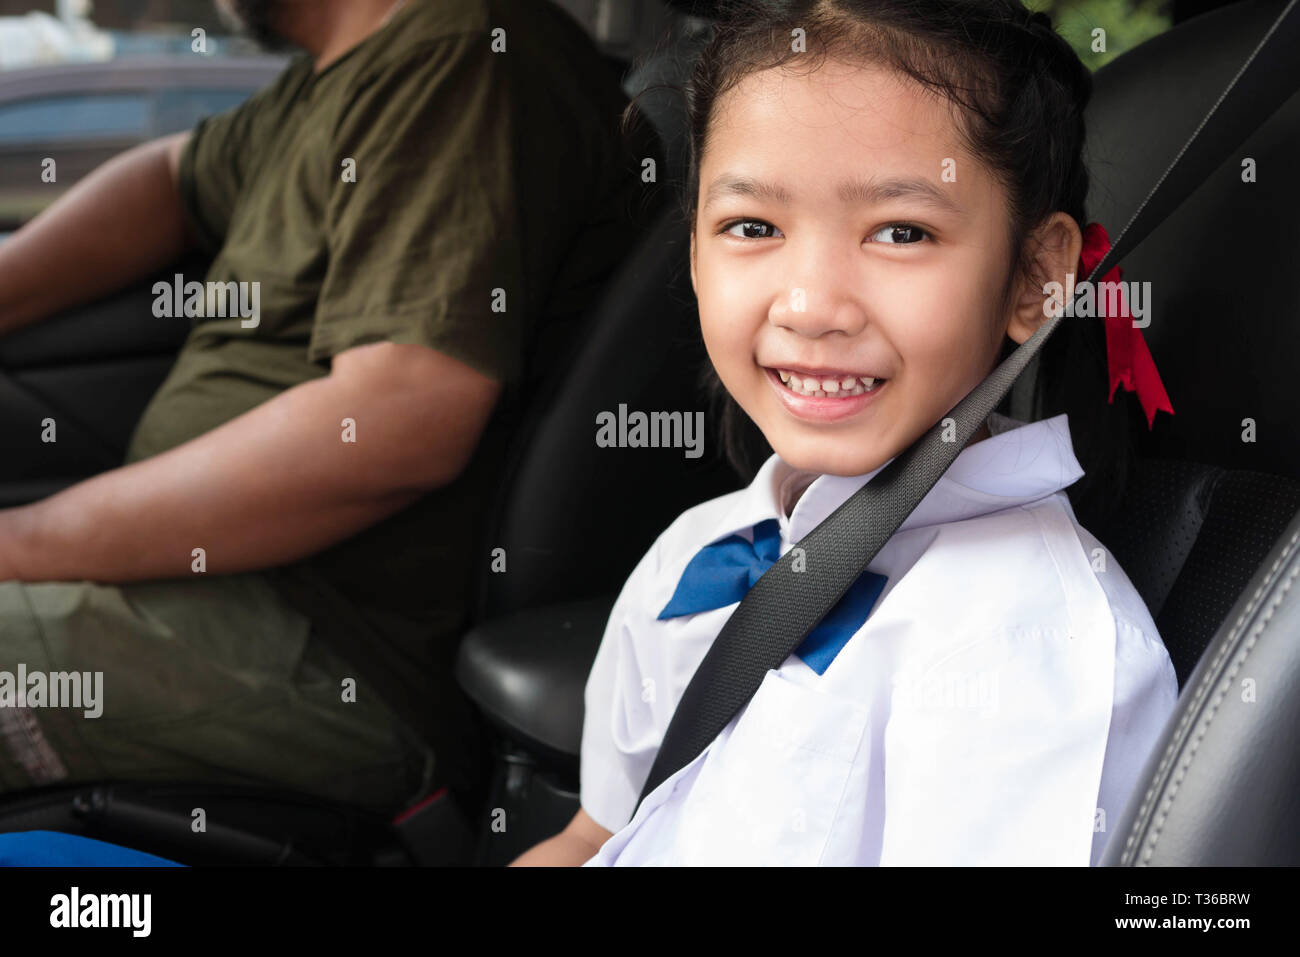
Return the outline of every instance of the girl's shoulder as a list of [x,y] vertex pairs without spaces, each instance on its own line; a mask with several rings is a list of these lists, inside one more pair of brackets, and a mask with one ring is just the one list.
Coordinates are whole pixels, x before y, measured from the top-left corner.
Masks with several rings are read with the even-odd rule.
[[[1054,549],[1057,559],[1053,564],[1052,573],[1064,587],[1063,594],[1076,593],[1103,612],[1115,629],[1117,659],[1148,658],[1158,670],[1173,674],[1172,663],[1154,620],[1142,596],[1112,551],[1078,521],[1067,495],[1062,491],[1043,504],[1054,512],[1057,520],[1043,534],[1060,537]],[[1072,576],[1073,583],[1065,581]]]
[[[916,528],[901,539],[899,552],[882,551],[884,571],[894,560],[899,574],[893,597],[897,612],[938,626],[937,631],[952,637],[935,650],[970,639],[974,631],[989,633],[1014,632],[1059,636],[1113,632],[1126,657],[1135,654],[1168,656],[1144,600],[1112,552],[1078,522],[1064,490],[1040,499],[954,522]],[[935,603],[936,594],[949,595],[950,601]]]
[[1157,647],[1163,652],[1164,645],[1150,611],[1140,593],[1112,552],[1085,528],[1075,521],[1075,530],[1095,570],[1095,576],[1105,595],[1115,619],[1118,633]]

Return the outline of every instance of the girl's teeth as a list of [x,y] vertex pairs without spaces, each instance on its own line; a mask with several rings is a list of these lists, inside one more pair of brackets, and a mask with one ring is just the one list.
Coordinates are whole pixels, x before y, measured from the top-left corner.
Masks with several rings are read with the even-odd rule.
[[814,397],[834,396],[838,397],[859,395],[872,390],[880,380],[869,377],[846,376],[834,378],[820,379],[813,377],[802,378],[785,370],[777,370],[782,382],[798,394]]

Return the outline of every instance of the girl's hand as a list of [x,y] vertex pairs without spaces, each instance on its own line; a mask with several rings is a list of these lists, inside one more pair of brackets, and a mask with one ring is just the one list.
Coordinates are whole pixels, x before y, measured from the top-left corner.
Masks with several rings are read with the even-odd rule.
[[596,855],[602,845],[613,835],[598,824],[580,807],[573,820],[558,834],[536,845],[511,862],[508,866],[580,866]]

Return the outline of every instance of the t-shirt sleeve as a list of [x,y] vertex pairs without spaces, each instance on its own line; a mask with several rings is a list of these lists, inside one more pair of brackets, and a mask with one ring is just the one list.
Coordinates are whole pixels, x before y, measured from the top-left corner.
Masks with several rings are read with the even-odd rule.
[[639,660],[634,634],[638,617],[654,617],[645,603],[650,584],[659,572],[658,552],[661,538],[646,552],[625,583],[614,606],[585,687],[583,729],[580,759],[580,804],[590,818],[613,834],[631,820],[639,797],[662,740],[662,731],[657,728],[652,709],[641,699],[647,679],[656,683],[660,676],[654,672],[655,660]]
[[501,55],[492,52],[486,35],[471,33],[433,40],[367,80],[342,115],[334,140],[337,150],[325,215],[329,258],[308,350],[309,360],[322,363],[343,350],[375,341],[422,344],[438,350],[503,383],[516,378],[523,365],[522,266],[517,229],[510,74]]
[[308,65],[300,60],[289,66],[275,81],[235,107],[200,120],[192,130],[178,163],[178,188],[182,205],[199,244],[211,255],[219,251],[228,232],[234,210],[248,173],[249,163],[257,151],[260,126],[270,118],[272,104],[295,80]]

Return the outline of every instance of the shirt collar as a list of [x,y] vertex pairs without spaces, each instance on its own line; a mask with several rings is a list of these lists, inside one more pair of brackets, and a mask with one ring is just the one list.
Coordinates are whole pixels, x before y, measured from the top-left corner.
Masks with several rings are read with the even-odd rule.
[[[1074,454],[1066,414],[1028,424],[994,412],[986,420],[991,437],[966,447],[903,523],[898,531],[964,520],[1041,499],[1073,484],[1085,474]],[[761,467],[754,480],[714,528],[709,543],[748,528],[765,519],[777,518],[785,542],[798,542],[894,459],[869,472],[858,476],[817,475],[795,469],[774,453]],[[784,509],[784,493],[792,487],[811,481],[788,517]]]

